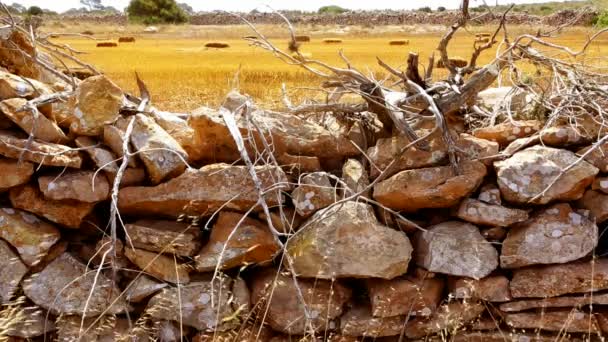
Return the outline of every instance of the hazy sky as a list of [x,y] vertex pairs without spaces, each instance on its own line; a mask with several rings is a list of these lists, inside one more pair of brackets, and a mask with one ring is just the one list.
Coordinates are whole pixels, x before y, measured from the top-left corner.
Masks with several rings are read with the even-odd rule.
[[[241,11],[249,11],[256,8],[261,9],[268,5],[275,9],[317,10],[320,7],[326,5],[337,5],[352,9],[412,9],[427,6],[434,8],[441,6],[448,8],[458,8],[461,0],[376,0],[372,1],[366,0],[306,0],[302,1],[286,0],[222,0],[218,1],[208,0],[178,0],[178,2],[185,2],[192,6],[196,11],[218,10]],[[81,7],[79,0],[4,0],[6,4],[16,2],[26,6],[35,5],[57,11],[64,11],[71,8],[77,7]],[[130,0],[102,0],[103,5],[112,6],[120,10],[124,9],[128,4]],[[499,4],[521,3],[537,3],[542,1],[536,0],[486,0],[489,5],[493,5],[498,1]],[[475,6],[483,4],[483,0],[471,0],[471,6]]]

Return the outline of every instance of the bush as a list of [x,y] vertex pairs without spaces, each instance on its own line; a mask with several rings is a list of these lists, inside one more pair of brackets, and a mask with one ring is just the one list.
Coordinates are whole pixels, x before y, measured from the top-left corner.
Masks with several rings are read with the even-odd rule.
[[432,13],[432,9],[430,7],[426,6],[424,7],[422,7],[418,9],[419,12],[430,13]]
[[343,8],[339,6],[333,5],[329,5],[331,6],[324,6],[319,8],[318,13],[321,14],[338,14],[343,13],[348,11],[348,9]]
[[130,20],[136,22],[142,22],[148,25],[162,23],[184,23],[188,21],[188,15],[178,5],[174,0],[132,0],[126,10]]
[[33,16],[42,15],[44,12],[40,7],[36,6],[32,6],[27,10],[27,14]]
[[438,12],[442,12],[446,11],[446,8],[442,6],[439,6],[437,9]]
[[608,11],[603,11],[595,18],[593,24],[598,26],[601,27],[608,27]]

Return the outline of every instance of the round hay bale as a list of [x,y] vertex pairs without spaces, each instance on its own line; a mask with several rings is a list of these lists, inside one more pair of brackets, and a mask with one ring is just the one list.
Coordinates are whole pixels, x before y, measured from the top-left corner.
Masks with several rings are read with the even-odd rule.
[[311,37],[307,35],[296,35],[295,37],[295,41],[298,42],[309,42],[311,41]]
[[322,41],[326,44],[339,44],[343,43],[343,40],[338,38],[326,38]]
[[81,34],[84,35],[94,35],[94,32],[90,30],[84,30],[86,31],[82,31]]
[[242,37],[244,39],[258,39],[258,37],[254,35],[247,35]]
[[[449,61],[456,67],[462,68],[467,66],[468,62],[467,60],[461,57],[452,57],[454,58],[449,58]],[[439,68],[445,68],[445,65],[442,59],[438,59],[436,63],[436,67]]]
[[55,39],[60,37],[60,35],[58,34],[52,34],[48,37],[51,38]]
[[481,33],[477,33],[475,36],[478,38],[484,38],[491,37],[491,33],[487,32],[483,32]]
[[119,37],[118,42],[121,43],[134,43],[136,41],[135,37],[129,36],[122,36],[124,37]]
[[229,48],[230,46],[229,44],[225,42],[216,41],[214,42],[207,42],[204,46],[207,48],[216,48],[220,49],[225,48]]
[[402,46],[409,45],[409,40],[405,39],[400,39],[402,40],[393,40],[389,41],[389,45],[394,46]]
[[113,41],[101,41],[103,42],[98,42],[96,45],[96,47],[117,47],[118,45],[118,43]]

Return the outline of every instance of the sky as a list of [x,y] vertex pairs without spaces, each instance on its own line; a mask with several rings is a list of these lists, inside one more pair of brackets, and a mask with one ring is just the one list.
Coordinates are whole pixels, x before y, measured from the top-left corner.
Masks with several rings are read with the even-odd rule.
[[[263,10],[267,5],[277,10],[289,9],[296,10],[316,11],[319,7],[327,5],[336,5],[351,9],[414,9],[426,6],[433,8],[440,6],[453,9],[458,8],[461,0],[376,0],[372,1],[366,0],[307,0],[303,1],[285,0],[223,0],[219,1],[201,0],[176,0],[179,2],[184,2],[193,7],[195,11],[207,11],[216,10],[239,11],[246,12],[257,8]],[[79,0],[4,0],[4,2],[9,4],[15,2],[28,7],[34,5],[60,12],[73,8],[82,7]],[[517,3],[537,3],[543,1],[535,0],[486,0],[488,5]],[[107,6],[112,6],[122,11],[128,4],[130,0],[102,0],[102,3]],[[483,0],[470,0],[470,6],[475,6],[483,4]]]

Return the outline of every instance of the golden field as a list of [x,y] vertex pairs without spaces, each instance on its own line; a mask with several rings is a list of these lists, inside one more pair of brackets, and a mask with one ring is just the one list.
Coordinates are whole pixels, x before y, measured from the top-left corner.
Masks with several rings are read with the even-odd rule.
[[[218,105],[231,88],[238,87],[257,101],[273,107],[281,107],[281,85],[285,83],[293,102],[297,103],[305,97],[322,97],[322,93],[305,88],[317,86],[320,80],[298,67],[285,64],[268,52],[251,46],[240,37],[253,34],[246,26],[209,27],[201,26],[165,26],[157,34],[144,34],[141,27],[118,28],[87,26],[86,29],[94,30],[96,39],[116,40],[121,36],[135,36],[136,43],[122,43],[113,48],[96,48],[96,41],[83,38],[56,38],[55,42],[67,44],[76,49],[87,53],[78,57],[96,66],[127,91],[137,93],[134,72],[138,72],[151,91],[153,103],[158,107],[165,110],[187,112],[201,105]],[[403,66],[408,52],[413,51],[419,53],[424,64],[435,49],[444,31],[445,27],[404,27],[365,28],[359,27],[333,28],[305,27],[297,29],[298,34],[311,34],[311,42],[302,44],[301,51],[317,59],[336,65],[344,65],[338,54],[340,48],[356,68],[368,74],[373,73],[376,79],[382,80],[387,74],[377,65],[376,56],[394,66]],[[466,31],[459,32],[450,45],[450,56],[470,57],[476,32],[488,32],[490,27],[473,27]],[[580,48],[588,36],[593,33],[593,28],[573,28],[565,31],[551,41],[574,48]],[[287,32],[283,27],[261,26],[260,30],[267,34],[278,47],[287,48]],[[585,61],[595,63],[608,52],[608,37],[599,40],[591,46]],[[226,49],[204,48],[205,42],[220,41],[228,43],[230,47]],[[526,32],[534,33],[537,28],[529,27],[516,27],[509,30],[512,36]],[[480,57],[481,64],[489,62],[495,55],[495,50],[489,50]],[[409,46],[389,46],[389,40],[409,39]],[[343,44],[323,44],[322,38],[337,37],[343,40]],[[434,77],[438,78],[445,75],[445,70],[435,69]],[[70,32],[78,32],[86,27],[69,28]],[[47,27],[47,32],[57,32],[61,30]],[[527,71],[533,71],[530,66]]]

